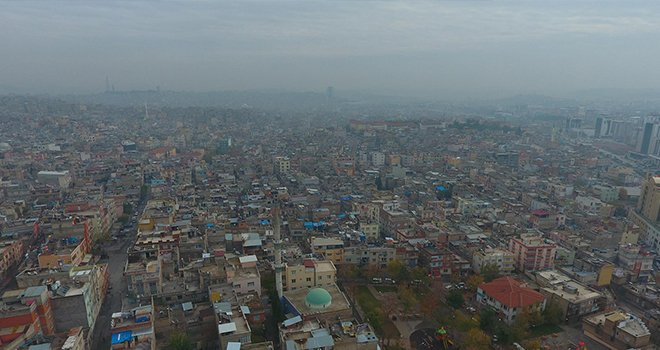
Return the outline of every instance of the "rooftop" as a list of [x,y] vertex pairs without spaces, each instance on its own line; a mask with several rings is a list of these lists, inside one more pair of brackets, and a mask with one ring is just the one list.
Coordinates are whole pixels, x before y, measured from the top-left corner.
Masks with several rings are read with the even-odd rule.
[[527,287],[522,283],[510,277],[502,277],[481,285],[478,287],[485,292],[489,296],[493,298],[502,304],[510,308],[518,308],[533,305],[544,301],[545,297],[540,293],[532,289]]

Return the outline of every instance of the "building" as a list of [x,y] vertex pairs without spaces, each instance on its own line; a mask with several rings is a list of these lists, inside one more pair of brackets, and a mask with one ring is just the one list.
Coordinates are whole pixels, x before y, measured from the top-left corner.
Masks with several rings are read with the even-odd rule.
[[68,170],[66,171],[39,171],[37,174],[37,178],[40,183],[52,186],[53,187],[61,189],[65,189],[69,187],[72,179],[70,174]]
[[153,316],[153,309],[152,305],[145,305],[122,312],[116,312],[112,314],[111,325],[111,349],[152,349],[155,344]]
[[510,274],[514,269],[514,255],[509,251],[496,248],[488,248],[486,249],[481,249],[473,254],[473,258],[472,267],[475,272],[480,273],[482,268],[487,265],[497,266],[501,274]]
[[645,180],[643,184],[639,200],[637,205],[637,209],[641,215],[650,221],[656,224],[660,223],[660,176],[653,176],[649,175]]
[[217,329],[220,345],[220,349],[228,349],[228,343],[233,342],[243,344],[251,344],[251,339],[252,331],[246,316],[239,307],[230,301],[222,301],[213,303],[216,319]]
[[137,146],[135,142],[129,140],[125,140],[121,142],[122,148],[122,149],[124,153],[137,152]]
[[347,319],[352,318],[352,311],[349,301],[336,285],[324,288],[316,287],[317,288],[292,290],[284,292],[283,299],[283,306],[286,313],[290,313],[294,316],[300,316],[302,320],[315,319],[321,322],[333,322],[338,319]]
[[396,250],[394,247],[378,246],[359,245],[357,246],[352,246],[344,248],[343,260],[342,264],[352,264],[362,266],[368,266],[380,268],[384,268],[387,267],[388,263],[396,259]]
[[515,269],[520,272],[536,271],[540,270],[551,269],[554,267],[554,262],[556,245],[550,241],[547,241],[540,236],[535,234],[521,234],[519,238],[511,238],[509,245],[509,249],[513,254]]
[[536,281],[541,287],[540,292],[546,296],[549,302],[555,303],[562,311],[563,318],[568,322],[575,322],[584,316],[595,312],[604,309],[606,301],[603,294],[580,283],[563,274],[553,270],[541,271],[536,273]]
[[618,260],[618,266],[624,269],[629,275],[632,281],[643,283],[649,282],[647,281],[653,278],[653,269],[654,255],[649,252],[642,249],[639,245],[633,244],[628,244],[624,245],[620,245],[617,256]]
[[307,289],[317,287],[330,287],[334,285],[336,281],[336,269],[332,261],[324,260],[305,259],[301,264],[285,265],[285,271],[283,282],[283,290],[287,291],[291,291],[299,289]]
[[53,315],[48,289],[44,286],[38,286],[24,289],[7,291],[2,296],[2,302],[0,308],[0,347],[4,346],[8,349],[14,349],[25,340],[37,334],[52,335],[55,333],[55,321]]
[[244,294],[255,293],[260,296],[261,294],[261,277],[257,265],[257,257],[254,255],[250,255],[246,256],[243,256],[237,259],[239,261],[229,261],[225,267],[227,282],[231,284],[235,293],[240,295]]
[[583,331],[585,335],[609,349],[614,350],[639,349],[648,349],[655,348],[650,345],[651,332],[640,318],[621,310],[616,310],[583,318],[582,325]]
[[380,232],[379,231],[379,226],[378,222],[363,222],[361,221],[359,225],[359,231],[363,233],[365,236],[367,240],[377,240],[379,237]]
[[514,322],[517,315],[526,310],[534,311],[538,309],[539,313],[545,309],[545,301],[546,299],[544,295],[526,286],[525,284],[510,277],[501,277],[490,282],[481,284],[477,290],[477,301],[494,309],[501,314],[504,321],[509,324]]
[[311,248],[313,253],[323,255],[326,259],[331,261],[336,264],[342,263],[343,259],[344,243],[342,240],[334,238],[327,238],[311,237]]
[[24,247],[23,240],[11,240],[7,241],[0,241],[0,278],[4,279],[14,277],[7,274],[10,271],[22,261],[24,252]]
[[275,160],[275,170],[280,173],[288,173],[291,169],[291,163],[289,158],[287,157],[276,157]]

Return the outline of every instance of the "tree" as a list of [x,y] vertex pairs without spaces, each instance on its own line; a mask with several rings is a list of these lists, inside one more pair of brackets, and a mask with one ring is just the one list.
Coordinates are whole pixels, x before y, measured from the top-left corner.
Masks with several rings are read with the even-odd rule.
[[193,350],[194,346],[187,334],[183,333],[174,333],[169,337],[167,349],[170,350]]
[[487,264],[481,267],[481,274],[483,277],[485,282],[490,282],[495,279],[501,276],[500,271],[498,266],[494,264]]
[[481,329],[489,332],[493,332],[497,326],[498,322],[497,314],[492,309],[488,308],[483,308],[480,313],[480,327]]
[[438,295],[432,292],[428,292],[420,302],[420,310],[425,317],[430,318],[433,316],[434,312],[438,309],[440,301]]
[[390,277],[400,281],[406,281],[410,280],[410,273],[404,263],[397,259],[390,261],[387,265],[386,271]]
[[490,337],[485,333],[481,330],[477,328],[471,328],[467,333],[463,343],[466,349],[470,350],[473,349],[477,350],[478,349],[488,349],[490,345]]
[[132,214],[133,208],[131,204],[132,203],[125,202],[123,205],[123,213],[127,215],[128,215]]
[[410,276],[411,274],[413,280],[418,280],[422,282],[424,284],[428,284],[428,283],[430,279],[427,271],[425,268],[418,266],[415,267],[410,270]]
[[523,310],[517,314],[511,329],[514,341],[517,341],[526,338],[529,333],[529,330],[531,319],[530,313],[525,310]]
[[478,274],[473,274],[475,275],[470,276],[467,281],[467,286],[469,291],[474,292],[477,290],[478,286],[482,284],[484,281],[484,277]]
[[417,304],[417,298],[414,292],[409,288],[405,286],[401,286],[398,290],[398,295],[403,305],[405,310],[408,311],[415,305]]
[[556,326],[562,323],[563,315],[563,311],[556,302],[551,300],[546,303],[546,306],[542,314],[543,322],[548,325]]
[[452,308],[457,309],[461,308],[464,303],[464,299],[463,295],[460,291],[456,290],[452,290],[447,297],[447,302]]

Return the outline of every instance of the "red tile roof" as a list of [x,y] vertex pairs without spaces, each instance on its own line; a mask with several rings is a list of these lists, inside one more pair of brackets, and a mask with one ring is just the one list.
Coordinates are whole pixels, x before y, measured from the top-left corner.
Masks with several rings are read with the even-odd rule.
[[525,287],[523,283],[516,280],[510,277],[502,277],[487,283],[482,284],[478,287],[485,292],[489,296],[510,308],[516,308],[529,306],[543,301],[545,298],[542,294],[530,288]]

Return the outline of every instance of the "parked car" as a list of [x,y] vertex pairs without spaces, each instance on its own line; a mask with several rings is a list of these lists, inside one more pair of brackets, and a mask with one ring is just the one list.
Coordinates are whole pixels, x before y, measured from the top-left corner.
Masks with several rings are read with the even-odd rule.
[[375,277],[373,278],[372,279],[372,283],[377,284],[381,284],[383,282],[382,278]]

